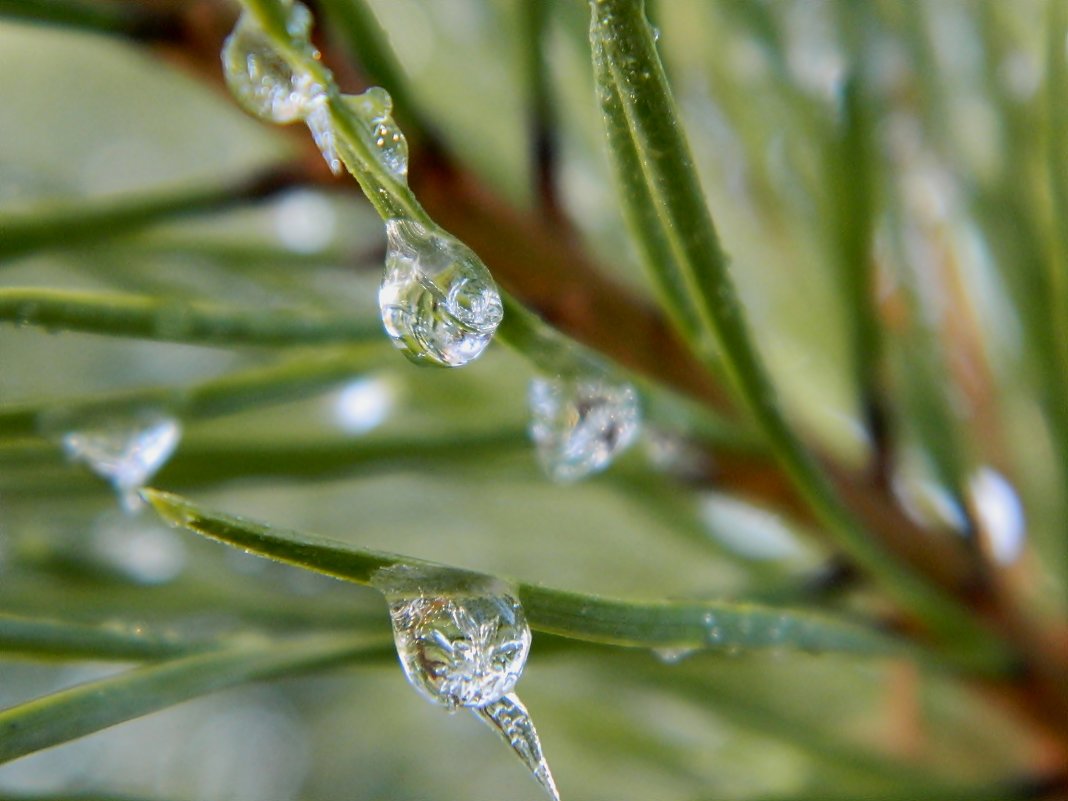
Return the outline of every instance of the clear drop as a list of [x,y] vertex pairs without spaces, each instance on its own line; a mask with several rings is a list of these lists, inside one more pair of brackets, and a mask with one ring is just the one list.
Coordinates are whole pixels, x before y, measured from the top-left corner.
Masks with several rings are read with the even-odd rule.
[[353,96],[346,96],[344,100],[361,120],[368,135],[372,151],[381,165],[388,173],[401,182],[405,182],[407,177],[409,153],[406,139],[392,117],[392,99],[386,90],[380,87],[372,87],[361,95]]
[[413,221],[392,219],[385,222],[388,244],[385,273],[379,292],[379,303],[384,327],[396,346],[414,363],[453,367],[463,365],[478,357],[488,345],[503,316],[502,303],[493,279],[477,255],[456,239],[438,229],[431,230]]
[[145,411],[124,416],[93,419],[67,431],[61,437],[62,446],[69,459],[85,463],[97,474],[109,481],[119,494],[124,507],[129,511],[134,511],[142,505],[137,491],[163,466],[178,445],[181,435],[181,426],[176,419],[155,411]]
[[435,596],[404,597],[390,601],[390,612],[398,655],[409,682],[427,699],[450,710],[462,707],[481,707],[499,700],[514,688],[522,672],[530,647],[531,637],[521,605],[513,596],[503,593],[463,597]]
[[511,693],[484,707],[473,709],[472,712],[498,734],[529,769],[534,777],[554,801],[559,801],[560,797],[550,770],[542,751],[539,738],[528,711],[516,695]]
[[641,414],[637,391],[631,384],[611,382],[603,378],[554,378],[536,377],[531,382],[528,396],[531,412],[530,435],[535,444],[539,460],[546,473],[558,482],[572,482],[607,468],[616,456],[636,440],[641,428]]
[[[255,116],[274,123],[283,124],[304,120],[324,96],[325,88],[305,72],[293,69],[277,49],[252,15],[246,12],[241,15],[236,26],[224,43],[222,58],[225,80],[230,90],[242,107]],[[309,41],[312,17],[307,7],[294,1],[288,8],[287,29],[294,41],[311,49]]]

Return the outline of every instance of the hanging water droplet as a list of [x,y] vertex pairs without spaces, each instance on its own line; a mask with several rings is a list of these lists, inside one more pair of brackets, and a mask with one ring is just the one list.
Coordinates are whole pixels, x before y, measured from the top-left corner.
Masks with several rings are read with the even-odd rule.
[[406,139],[392,118],[392,99],[386,90],[380,87],[372,87],[361,95],[344,97],[345,101],[363,122],[375,154],[382,167],[395,178],[402,182],[406,181],[408,170],[408,147]]
[[633,386],[627,383],[614,383],[602,378],[554,378],[536,377],[531,382],[528,396],[531,412],[530,435],[535,444],[539,460],[546,473],[555,481],[570,482],[607,468],[616,456],[634,442],[639,434],[641,419],[638,395]]
[[[246,12],[241,15],[236,26],[224,43],[222,58],[225,80],[231,92],[243,108],[261,119],[280,124],[286,124],[302,120],[312,111],[318,99],[324,96],[324,88],[305,72],[293,69],[277,49],[252,15]],[[309,40],[312,18],[307,8],[298,1],[288,5],[287,30],[294,42],[311,50]]]
[[521,607],[515,598],[505,592],[465,597],[420,596],[397,599],[391,602],[390,609],[398,655],[408,680],[428,700],[452,710],[461,707],[480,707],[498,700],[511,691],[520,677],[529,651],[531,636]]
[[120,495],[120,500],[127,511],[134,511],[142,505],[137,491],[161,468],[176,448],[181,436],[181,426],[175,419],[156,411],[143,411],[119,417],[104,418],[96,417],[69,429],[61,437],[62,446],[69,459],[86,463],[95,473],[108,480]]
[[501,737],[526,765],[534,777],[554,801],[560,801],[560,797],[547,762],[543,755],[538,735],[527,710],[515,694],[511,693],[486,706],[471,711],[482,720]]
[[530,715],[513,690],[523,671],[532,639],[521,605],[509,587],[490,577],[453,570],[399,566],[378,571],[371,583],[383,592],[389,604],[397,653],[407,679],[418,692],[433,703],[452,711],[466,706],[503,739],[555,801],[560,800]]
[[453,367],[463,365],[478,357],[488,345],[503,316],[501,300],[491,276],[477,255],[459,241],[438,229],[430,230],[414,221],[391,219],[386,222],[388,245],[385,274],[379,292],[379,303],[384,327],[396,346],[414,363]]

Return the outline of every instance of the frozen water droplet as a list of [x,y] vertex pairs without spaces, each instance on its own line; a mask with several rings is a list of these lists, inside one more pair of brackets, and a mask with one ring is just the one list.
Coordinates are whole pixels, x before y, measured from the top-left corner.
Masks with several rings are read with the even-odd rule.
[[509,587],[496,579],[478,574],[442,568],[397,566],[379,570],[371,583],[383,592],[389,603],[396,647],[405,675],[414,688],[428,700],[451,711],[466,706],[506,742],[555,801],[560,800],[532,721],[520,699],[512,692],[523,671],[531,643],[531,634],[521,605]]
[[569,483],[606,468],[616,456],[636,440],[640,430],[641,418],[637,391],[630,384],[610,382],[602,378],[550,378],[538,377],[531,381],[528,398],[531,411],[530,434],[535,444],[539,460],[546,473],[556,481]]
[[86,463],[93,471],[110,482],[116,489],[125,508],[131,512],[142,505],[137,491],[161,468],[176,448],[181,436],[181,425],[173,418],[154,411],[146,411],[121,417],[94,419],[71,429],[62,435],[62,446],[69,459]]
[[478,357],[488,345],[503,316],[501,300],[491,276],[479,258],[461,242],[439,230],[430,230],[414,221],[391,219],[386,224],[388,243],[385,274],[379,292],[379,303],[384,327],[396,346],[413,362],[451,367],[463,365]]
[[[286,124],[302,120],[322,102],[324,88],[305,72],[293,69],[277,49],[252,15],[246,12],[241,15],[236,26],[225,42],[222,52],[224,74],[228,87],[242,107],[259,118],[279,124]],[[310,51],[309,37],[312,21],[311,14],[303,4],[295,2],[288,6],[287,30],[294,41],[307,47]]]
[[518,697],[510,693],[486,706],[472,710],[474,714],[482,720],[502,738],[530,770],[534,777],[554,801],[559,801],[560,797],[548,765],[543,755],[538,735],[527,710]]
[[521,674],[530,648],[531,635],[518,600],[501,588],[487,587],[489,591],[468,595],[387,594],[398,655],[409,682],[427,699],[451,710],[461,707],[481,707],[499,700],[513,689]]
[[402,182],[406,181],[408,170],[408,144],[403,134],[392,118],[392,99],[382,87],[372,87],[361,95],[345,97],[345,101],[362,121],[369,135],[372,150],[383,168],[395,178]]

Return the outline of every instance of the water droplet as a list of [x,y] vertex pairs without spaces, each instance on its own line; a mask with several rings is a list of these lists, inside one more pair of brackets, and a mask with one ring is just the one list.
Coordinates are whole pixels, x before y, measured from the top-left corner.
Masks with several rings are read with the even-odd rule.
[[614,383],[602,378],[552,378],[536,377],[531,382],[528,396],[531,413],[530,434],[535,444],[539,460],[544,470],[552,479],[562,482],[574,481],[608,467],[614,458],[636,440],[640,429],[641,419],[638,395],[634,387],[627,383]]
[[110,482],[119,494],[123,505],[129,512],[138,509],[142,503],[137,492],[163,465],[177,447],[181,434],[181,426],[176,419],[156,411],[143,411],[123,416],[92,419],[67,431],[61,437],[62,446],[69,459],[85,463],[96,473]]
[[461,707],[481,707],[499,700],[514,688],[523,670],[531,642],[531,635],[518,600],[501,588],[486,587],[487,591],[468,595],[387,595],[398,655],[409,682],[428,700],[451,710]]
[[389,604],[398,657],[409,683],[428,700],[451,711],[464,706],[494,730],[514,751],[555,801],[559,798],[530,715],[513,690],[521,675],[530,649],[531,635],[521,604],[507,585],[490,577],[450,569],[398,566],[379,570],[371,583],[383,592]]
[[414,363],[453,367],[463,365],[478,357],[488,345],[503,316],[501,300],[491,276],[481,261],[468,247],[439,229],[431,230],[413,221],[393,219],[386,222],[388,245],[385,274],[379,292],[379,303],[384,326],[396,346]]
[[403,134],[392,118],[392,100],[387,91],[380,87],[372,87],[361,95],[344,97],[345,101],[362,121],[368,134],[372,149],[382,167],[395,178],[402,182],[406,181],[408,170],[408,144]]
[[[259,118],[279,124],[286,124],[302,120],[320,104],[325,89],[305,72],[293,69],[277,49],[252,15],[246,12],[241,15],[236,26],[224,43],[222,58],[225,79],[230,90],[241,106]],[[287,30],[297,44],[302,44],[310,50],[309,37],[312,21],[311,14],[303,4],[295,2],[288,6]]]
[[482,720],[501,737],[526,765],[534,777],[554,801],[559,801],[560,797],[548,765],[543,755],[538,735],[527,710],[515,694],[509,694],[484,707],[472,710],[474,714]]

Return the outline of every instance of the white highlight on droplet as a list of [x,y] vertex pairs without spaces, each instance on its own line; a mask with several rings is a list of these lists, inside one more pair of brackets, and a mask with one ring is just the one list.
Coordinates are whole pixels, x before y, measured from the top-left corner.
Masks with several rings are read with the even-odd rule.
[[535,377],[530,383],[528,398],[531,415],[529,430],[542,468],[551,479],[561,482],[572,482],[607,468],[617,456],[637,439],[641,426],[641,413],[637,390],[629,383],[611,381],[604,377],[588,376],[584,377]]
[[991,555],[998,564],[1007,565],[1016,561],[1022,553],[1026,540],[1026,520],[1022,503],[1014,487],[1001,473],[988,466],[984,466],[975,472],[969,482],[968,488],[980,533],[985,539]]

